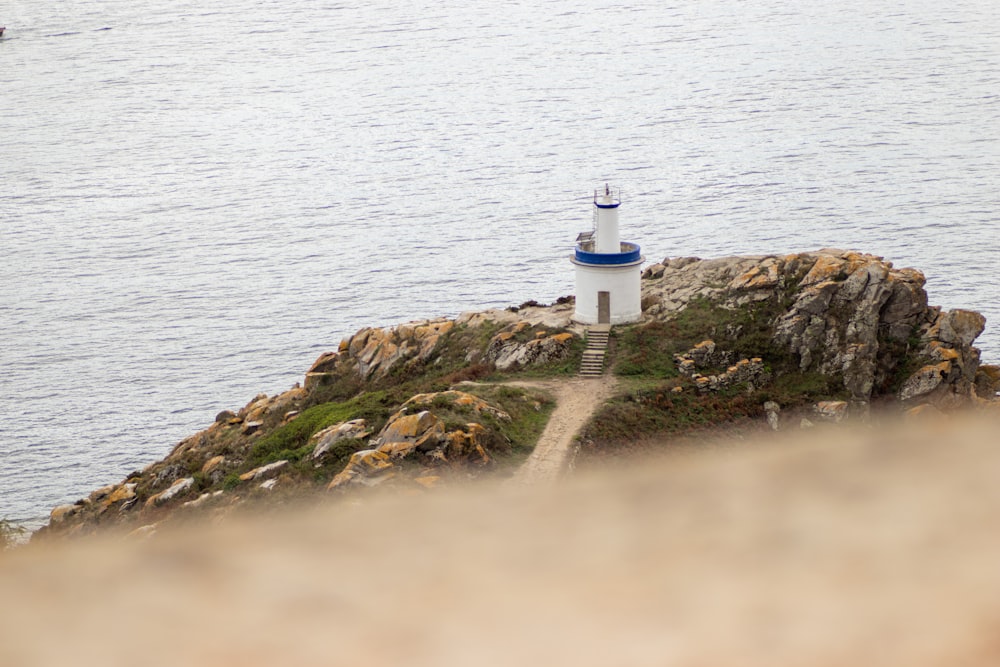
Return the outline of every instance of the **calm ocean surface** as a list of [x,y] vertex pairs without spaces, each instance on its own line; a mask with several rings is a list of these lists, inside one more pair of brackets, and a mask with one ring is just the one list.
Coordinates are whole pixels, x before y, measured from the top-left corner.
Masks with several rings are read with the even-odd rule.
[[210,424],[217,412],[293,386],[316,356],[359,328],[572,294],[573,276],[567,257],[577,232],[590,226],[590,189],[608,180],[623,187],[622,236],[640,243],[648,259],[807,250],[830,246],[864,250],[925,271],[932,304],[981,310],[990,320],[980,343],[986,361],[1000,362],[1000,4],[993,0],[847,0],[840,2],[689,0],[624,3],[588,0],[386,2],[67,0],[57,3],[7,0],[0,16],[0,190],[0,517],[37,522],[50,510],[164,456],[180,439]]

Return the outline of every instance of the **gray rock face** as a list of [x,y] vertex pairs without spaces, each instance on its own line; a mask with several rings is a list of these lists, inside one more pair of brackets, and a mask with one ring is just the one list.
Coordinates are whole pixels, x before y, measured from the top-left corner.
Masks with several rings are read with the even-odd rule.
[[765,301],[790,300],[790,304],[773,322],[772,342],[796,356],[801,371],[810,371],[841,378],[853,404],[865,404],[907,360],[923,359],[927,364],[904,381],[896,397],[901,400],[961,401],[974,394],[977,381],[984,390],[991,386],[979,370],[979,351],[971,345],[985,327],[985,317],[968,310],[943,311],[927,304],[924,275],[915,269],[896,269],[881,257],[849,251],[828,249],[784,256],[735,257],[707,260],[693,258],[667,259],[650,267],[644,274],[643,299],[648,305],[645,318],[668,320],[695,299],[706,297],[729,308],[739,308]]
[[315,444],[311,459],[319,459],[325,454],[337,443],[343,440],[368,437],[372,432],[365,419],[356,419],[333,425],[314,434],[311,439]]

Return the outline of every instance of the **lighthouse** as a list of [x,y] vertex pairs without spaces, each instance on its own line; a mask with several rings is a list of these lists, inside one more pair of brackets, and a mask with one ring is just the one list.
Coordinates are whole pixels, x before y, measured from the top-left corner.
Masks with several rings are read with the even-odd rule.
[[570,258],[575,267],[576,279],[576,305],[573,319],[584,324],[619,324],[637,321],[641,318],[641,265],[644,259],[637,244],[621,241],[619,235],[619,209],[621,202],[620,190],[607,185],[594,191],[594,229],[578,234],[574,255]]

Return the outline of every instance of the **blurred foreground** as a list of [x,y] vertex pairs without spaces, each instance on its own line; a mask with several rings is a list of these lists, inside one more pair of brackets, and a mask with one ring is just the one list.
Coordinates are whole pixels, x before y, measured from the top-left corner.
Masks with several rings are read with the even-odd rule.
[[996,665],[1000,663],[1000,450],[995,423],[968,418],[878,430],[802,435],[742,446],[693,450],[596,475],[588,472],[555,487],[499,488],[482,484],[414,496],[362,495],[360,500],[217,525],[176,527],[144,539],[114,536],[22,548],[0,555],[0,665],[482,665],[811,665]]

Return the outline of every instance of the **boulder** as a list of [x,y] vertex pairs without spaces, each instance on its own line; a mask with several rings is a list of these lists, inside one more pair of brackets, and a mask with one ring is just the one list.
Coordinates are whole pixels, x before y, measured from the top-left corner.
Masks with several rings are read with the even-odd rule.
[[390,474],[393,467],[388,455],[373,449],[358,451],[353,454],[344,470],[334,477],[328,485],[328,490],[338,489],[351,484],[365,483],[375,478]]
[[443,441],[445,430],[444,422],[427,410],[414,414],[407,414],[404,409],[393,415],[376,438],[376,444],[405,442],[413,444],[413,448],[425,451],[437,448]]
[[311,458],[315,460],[320,458],[325,454],[337,443],[343,440],[364,438],[370,436],[372,432],[365,419],[356,419],[335,424],[318,432],[311,437],[310,441],[315,443]]
[[205,475],[209,475],[225,462],[225,455],[217,455],[207,460],[201,468],[200,472]]
[[991,399],[995,397],[1000,390],[1000,366],[992,365],[983,365],[979,367],[975,376],[975,386],[977,395],[981,398]]
[[766,401],[763,406],[765,413],[767,422],[770,428],[774,431],[779,431],[779,421],[780,407],[775,401]]
[[984,316],[977,312],[966,310],[954,310],[941,313],[929,333],[930,338],[955,345],[968,346],[981,334],[985,327],[986,320]]
[[279,460],[254,469],[244,473],[239,476],[240,481],[254,481],[265,480],[276,476],[289,465],[289,460]]
[[179,496],[185,493],[194,486],[195,482],[194,477],[186,477],[175,481],[172,485],[165,490],[157,494],[150,497],[145,504],[146,508],[162,505]]
[[836,423],[840,423],[846,419],[848,415],[848,403],[844,401],[820,401],[814,405],[813,411],[817,419],[821,421]]
[[119,503],[129,501],[136,497],[135,489],[137,488],[137,483],[126,483],[116,488],[104,501],[105,506],[110,506]]
[[80,510],[80,506],[73,504],[64,504],[56,507],[51,510],[49,519],[50,525],[58,525],[64,523],[71,517],[77,514]]
[[489,342],[484,355],[485,361],[492,363],[500,370],[509,370],[513,368],[544,364],[559,360],[568,356],[570,349],[569,343],[575,336],[571,333],[563,333],[522,340],[516,335],[527,326],[527,322],[520,322],[495,335]]
[[952,365],[950,361],[943,361],[937,364],[926,365],[907,379],[896,395],[900,401],[908,401],[926,396],[937,389],[946,378],[951,369]]

